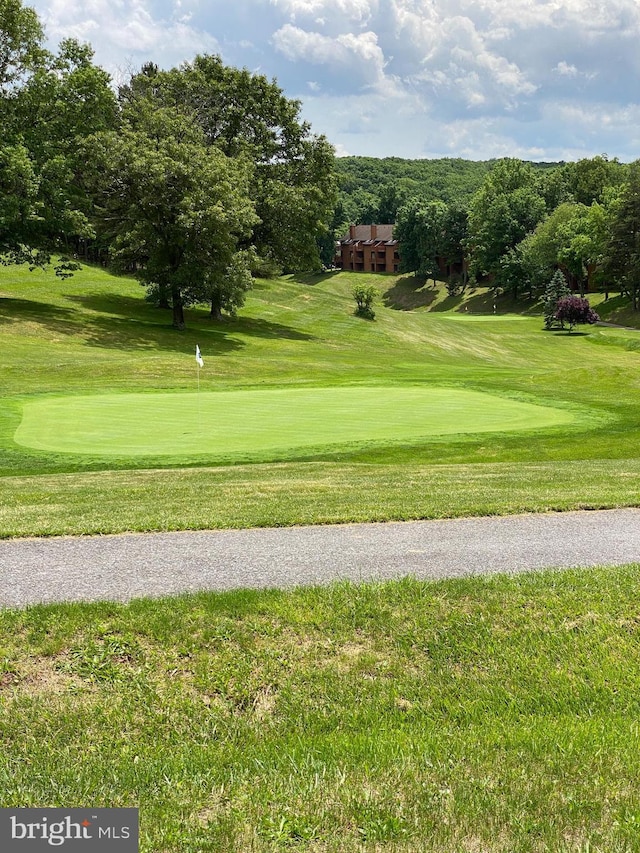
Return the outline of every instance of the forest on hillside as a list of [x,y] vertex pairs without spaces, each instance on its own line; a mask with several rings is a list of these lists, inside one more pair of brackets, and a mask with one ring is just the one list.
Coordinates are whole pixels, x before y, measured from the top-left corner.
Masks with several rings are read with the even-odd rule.
[[[392,157],[381,158],[348,156],[337,158],[336,165],[339,178],[339,203],[346,219],[363,224],[395,222],[399,208],[411,198],[420,197],[426,201],[439,200],[448,203],[470,201],[498,160],[476,161],[457,158],[411,159]],[[549,163],[532,163],[533,169],[542,170],[556,167],[563,164]]]

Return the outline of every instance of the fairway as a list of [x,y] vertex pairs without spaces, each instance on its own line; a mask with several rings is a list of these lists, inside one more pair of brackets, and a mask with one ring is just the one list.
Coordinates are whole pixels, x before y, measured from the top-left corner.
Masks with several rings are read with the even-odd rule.
[[33,449],[79,454],[131,456],[147,455],[236,454],[284,454],[302,448],[348,445],[361,442],[409,442],[439,435],[539,429],[572,423],[574,415],[563,410],[458,388],[413,386],[296,388],[196,393],[163,393],[44,397],[24,403],[22,420],[15,434],[15,442]]

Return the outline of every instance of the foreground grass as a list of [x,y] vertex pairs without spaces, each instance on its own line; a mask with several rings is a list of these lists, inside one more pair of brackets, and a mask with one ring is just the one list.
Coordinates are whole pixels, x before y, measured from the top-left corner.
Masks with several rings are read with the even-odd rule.
[[640,847],[640,785],[637,772],[640,702],[640,563],[629,567],[428,583],[413,581],[297,590],[198,595],[154,602],[37,607],[0,613],[0,805],[31,806],[78,804],[140,807],[143,853],[222,851],[414,851],[512,853],[523,851],[634,851]]
[[640,498],[640,458],[616,460],[564,461],[522,464],[393,465],[317,462],[188,469],[127,471],[0,478],[0,537],[41,536],[172,530],[261,527],[325,523],[400,520],[606,508],[638,505]]

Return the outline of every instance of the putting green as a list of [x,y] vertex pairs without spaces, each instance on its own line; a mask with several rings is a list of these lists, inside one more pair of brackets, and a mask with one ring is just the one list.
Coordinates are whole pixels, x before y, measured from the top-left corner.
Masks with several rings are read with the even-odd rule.
[[531,404],[473,391],[439,387],[403,386],[379,387],[290,388],[274,390],[244,390],[224,392],[124,394],[85,396],[45,397],[25,402],[22,421],[15,434],[16,443],[32,449],[79,454],[131,456],[152,455],[237,454],[284,453],[307,447],[348,444],[356,442],[415,441],[434,435],[537,429],[568,424],[574,420],[572,413],[546,406]]

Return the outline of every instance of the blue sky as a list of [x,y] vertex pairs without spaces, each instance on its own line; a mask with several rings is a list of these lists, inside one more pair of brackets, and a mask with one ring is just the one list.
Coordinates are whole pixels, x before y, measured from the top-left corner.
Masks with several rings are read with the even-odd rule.
[[338,154],[409,157],[457,156],[473,159],[513,156],[534,160],[571,160],[603,153],[627,162],[640,157],[640,3],[636,0],[95,0],[26,0],[40,15],[52,45],[70,35],[93,44],[97,61],[119,81],[148,60],[168,69],[201,53],[219,53],[227,63],[275,77],[287,96],[301,99],[303,116],[335,145]]

